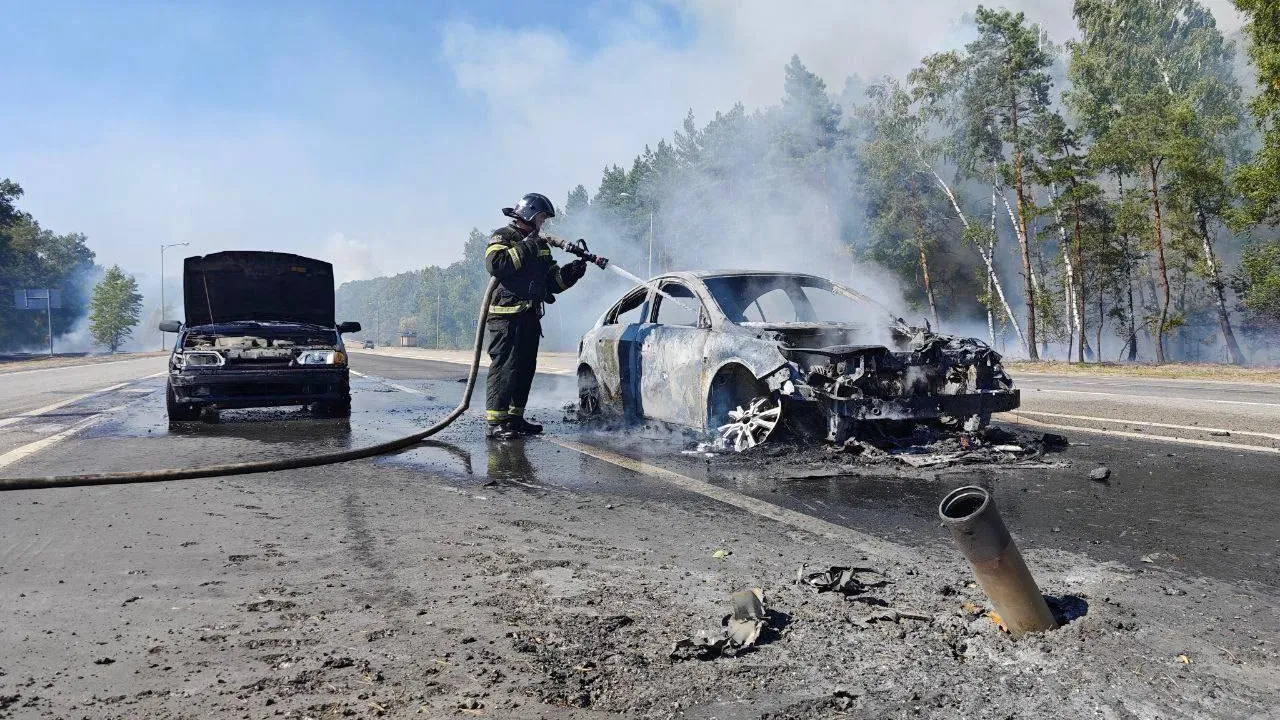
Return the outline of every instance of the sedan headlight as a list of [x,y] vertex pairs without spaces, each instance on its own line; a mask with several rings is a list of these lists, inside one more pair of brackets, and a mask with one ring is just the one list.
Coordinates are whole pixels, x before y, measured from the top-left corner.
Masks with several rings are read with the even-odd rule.
[[223,365],[226,362],[221,354],[214,352],[188,351],[176,356],[181,367],[214,367]]
[[341,365],[345,363],[345,356],[342,352],[333,350],[307,350],[299,352],[296,361],[298,365]]

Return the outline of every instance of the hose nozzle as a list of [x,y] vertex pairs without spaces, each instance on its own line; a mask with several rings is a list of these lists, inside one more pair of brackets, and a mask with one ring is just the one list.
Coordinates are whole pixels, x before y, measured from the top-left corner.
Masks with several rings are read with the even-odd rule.
[[606,269],[609,263],[608,259],[589,252],[585,239],[579,239],[575,242],[570,242],[553,235],[542,235],[543,239],[550,245],[563,250],[597,266],[602,269]]

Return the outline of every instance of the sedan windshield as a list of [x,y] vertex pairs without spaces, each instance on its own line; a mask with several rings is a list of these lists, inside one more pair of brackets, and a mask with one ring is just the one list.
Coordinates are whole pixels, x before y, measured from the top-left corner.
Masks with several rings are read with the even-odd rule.
[[705,285],[728,319],[736,323],[821,323],[852,324],[864,319],[871,308],[858,294],[818,277],[801,275],[781,275],[763,274],[713,277],[705,279]]

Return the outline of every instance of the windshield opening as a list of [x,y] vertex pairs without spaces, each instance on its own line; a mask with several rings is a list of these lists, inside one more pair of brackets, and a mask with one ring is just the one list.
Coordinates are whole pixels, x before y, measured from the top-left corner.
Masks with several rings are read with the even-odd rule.
[[818,277],[779,275],[749,275],[709,278],[705,279],[705,285],[728,319],[736,323],[827,323],[852,324],[864,319],[869,307],[846,290]]

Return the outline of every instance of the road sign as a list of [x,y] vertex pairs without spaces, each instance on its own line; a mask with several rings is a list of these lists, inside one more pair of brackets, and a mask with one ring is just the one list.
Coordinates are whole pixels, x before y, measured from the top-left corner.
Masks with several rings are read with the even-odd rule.
[[15,308],[22,310],[39,310],[62,309],[61,291],[54,289],[20,289],[14,291]]
[[15,307],[22,310],[45,310],[47,314],[47,329],[49,352],[51,357],[54,353],[53,348],[52,309],[60,309],[62,305],[60,291],[53,289],[21,289],[14,291]]

